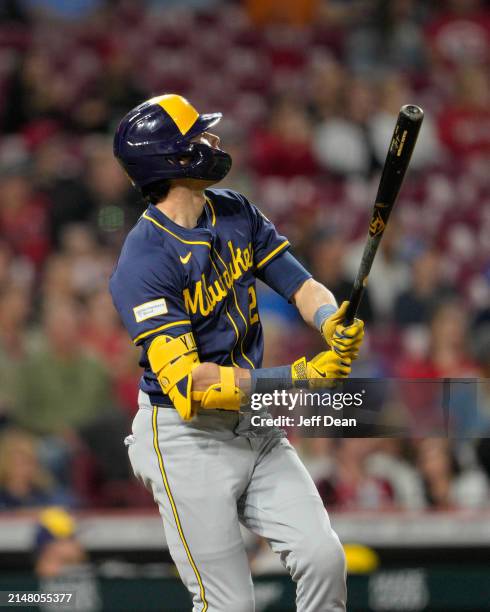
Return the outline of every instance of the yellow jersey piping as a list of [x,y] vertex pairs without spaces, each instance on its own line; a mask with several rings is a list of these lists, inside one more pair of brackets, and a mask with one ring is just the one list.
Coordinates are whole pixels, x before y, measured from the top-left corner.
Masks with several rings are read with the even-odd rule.
[[[235,304],[238,311],[245,324],[245,335],[241,338],[240,347],[243,358],[248,362],[253,369],[255,369],[254,365],[251,361],[246,355],[243,348],[243,343],[248,331],[248,323],[239,306],[235,289],[233,283],[231,287],[234,297]],[[225,270],[227,270],[227,266],[216,249],[212,248],[213,251],[217,256],[223,265]]]
[[133,339],[133,343],[136,343],[143,338],[148,336],[154,333],[173,327],[187,324],[191,324],[191,320],[182,320],[168,323],[156,328],[142,333]]
[[212,218],[212,226],[215,226],[216,222],[216,216],[214,208],[214,206],[208,196],[205,196],[206,203],[208,204],[211,210]]
[[[235,362],[234,355],[234,350],[240,338],[239,331],[234,321],[229,312],[226,302],[225,303],[225,307],[226,313],[230,321],[235,332],[236,338],[234,345],[230,353],[230,356],[232,363],[236,368],[240,366]],[[222,282],[221,277],[216,265],[211,256],[211,253],[209,253],[209,258],[212,265],[217,275],[219,281]]]
[[145,213],[143,213],[142,217],[147,220],[151,222],[161,229],[165,231],[181,242],[186,244],[195,245],[204,245],[211,249],[211,243],[204,241],[194,241],[186,240],[180,237],[176,234],[149,216]]
[[274,256],[283,249],[290,245],[289,241],[285,241],[277,247],[266,256],[256,265],[256,269],[258,269],[264,265],[266,263]]

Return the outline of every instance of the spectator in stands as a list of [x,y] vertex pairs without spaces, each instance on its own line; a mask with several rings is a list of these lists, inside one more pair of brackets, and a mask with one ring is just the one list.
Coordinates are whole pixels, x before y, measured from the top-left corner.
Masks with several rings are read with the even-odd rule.
[[93,216],[93,202],[90,198],[86,184],[81,177],[84,159],[77,152],[72,139],[59,131],[53,121],[39,129],[35,137],[36,141],[33,145],[34,149],[34,179],[36,188],[43,194],[50,203],[49,212],[50,234],[52,244],[55,249],[59,248],[62,233],[65,226],[75,224],[88,222]]
[[389,483],[394,495],[394,504],[401,509],[422,509],[426,505],[424,492],[420,476],[407,457],[409,448],[408,441],[387,438],[375,440],[375,447],[373,452],[367,459],[367,470],[370,475]]
[[60,243],[61,250],[49,257],[44,268],[43,282],[41,288],[42,297],[44,302],[59,302],[78,300],[84,301],[103,288],[107,287],[108,280],[113,267],[114,255],[98,246],[92,231],[89,227],[81,224],[65,225],[61,234]]
[[464,156],[490,156],[490,78],[487,66],[477,66],[471,67],[465,66],[460,68],[456,76],[456,91],[453,102],[443,108],[438,118],[439,136],[442,143],[457,160]]
[[134,70],[131,56],[124,47],[114,44],[104,59],[103,67],[100,72],[99,77],[91,87],[85,107],[76,116],[78,126],[87,132],[94,131],[107,132],[124,116],[128,108],[132,108],[147,98],[146,94],[138,84],[138,73]]
[[102,289],[107,290],[107,284],[113,265],[113,256],[98,246],[93,230],[88,224],[71,224],[65,225],[60,237],[60,249],[69,268],[72,281],[71,285],[76,296],[80,298],[88,298]]
[[29,297],[27,290],[12,283],[0,287],[0,353],[8,354],[9,359],[16,361],[24,356],[25,346],[24,338],[30,310]]
[[30,185],[27,165],[24,164],[2,169],[0,176],[0,232],[15,254],[25,258],[35,266],[41,266],[50,250],[49,230],[46,203],[41,195],[33,192]]
[[[314,277],[324,284],[335,296],[339,304],[345,300],[349,300],[353,279],[345,274],[345,261],[347,238],[339,229],[326,227],[315,232],[307,242],[309,249],[308,257],[310,264],[309,268]],[[373,321],[373,314],[370,296],[370,291],[367,287],[358,311],[358,316],[368,324]]]
[[388,481],[368,473],[366,467],[366,461],[375,448],[375,440],[365,439],[347,439],[337,440],[332,472],[316,481],[318,489],[326,507],[345,510],[376,510],[389,508],[394,502],[394,493]]
[[394,69],[410,73],[420,71],[425,65],[425,49],[423,32],[420,26],[430,9],[425,3],[414,0],[372,0],[366,3],[361,0],[330,1],[323,4],[329,7],[336,7],[331,12],[335,22],[344,13],[341,25],[348,25],[344,33],[345,61],[354,72],[372,76]]
[[454,300],[441,303],[434,312],[430,324],[430,336],[427,352],[423,356],[402,360],[399,367],[399,374],[404,378],[418,378],[471,377],[477,375],[478,370],[470,355],[468,345],[468,326],[466,313],[461,303]]
[[16,387],[15,383],[17,372],[25,356],[26,350],[27,323],[30,309],[29,301],[30,297],[26,290],[11,284],[0,285],[0,414],[6,419],[16,402]]
[[97,137],[87,142],[88,170],[86,180],[93,218],[92,222],[97,228],[99,237],[103,242],[111,244],[118,244],[122,239],[123,234],[133,226],[145,207],[141,198],[134,189],[129,188],[127,179],[122,170],[113,157],[112,142],[104,138]]
[[[76,611],[91,612],[96,612],[101,609],[101,601],[93,568],[90,564],[88,555],[79,539],[74,519],[62,508],[55,507],[45,509],[40,515],[34,538],[35,571],[40,583],[40,591],[45,592],[75,591],[76,595],[74,603],[69,603],[69,609]],[[49,604],[39,606],[42,612],[51,612],[54,608]]]
[[42,330],[37,347],[33,348],[19,370],[18,391],[18,400],[14,418],[32,431],[60,435],[66,430],[75,429],[88,425],[109,409],[110,393],[109,379],[105,366],[99,361],[85,353],[80,342],[81,324],[79,308],[76,303],[65,301],[54,301],[44,304],[43,323]]
[[138,364],[138,358],[134,356],[140,351],[127,342],[127,338],[121,327],[120,322],[107,289],[98,289],[88,298],[82,329],[82,336],[81,343],[87,350],[108,367],[112,390],[111,394],[115,400],[115,404],[126,412],[130,417],[134,416],[137,405],[138,381],[141,376],[141,370]]
[[81,341],[84,346],[94,355],[109,366],[113,365],[124,344],[126,344],[124,335],[121,331],[120,321],[115,310],[110,296],[107,290],[100,289],[93,292],[88,298],[82,328]]
[[311,111],[315,122],[320,122],[340,113],[342,106],[342,93],[348,89],[348,76],[342,65],[332,56],[328,54],[318,54],[313,57],[309,77],[310,87],[309,102]]
[[317,172],[317,165],[311,147],[311,126],[307,114],[302,106],[287,98],[281,98],[276,102],[271,110],[269,124],[266,129],[257,132],[252,140],[252,144],[250,163],[260,177],[273,176],[287,178],[300,175],[311,176]]
[[[373,267],[369,276],[369,288],[376,322],[384,322],[392,320],[394,304],[397,295],[406,289],[409,283],[409,268],[404,256],[405,245],[401,223],[397,218],[392,216],[383,236]],[[359,243],[352,245],[346,255],[346,271],[353,279],[356,275],[366,239],[362,238]]]
[[415,0],[371,0],[367,2],[360,0],[330,0],[322,4],[328,20],[335,27],[343,26],[344,32],[345,61],[354,72],[373,76],[390,69],[397,68],[408,72],[420,69],[424,64],[425,56],[423,34],[420,27],[420,23],[428,9],[422,3]]
[[373,109],[373,97],[370,83],[359,79],[350,79],[345,84],[340,108],[337,112],[320,123],[314,133],[314,149],[319,162],[326,168],[338,175],[355,175],[368,176],[372,166],[372,156],[369,143],[367,139],[366,123]]
[[426,60],[426,54],[423,37],[423,32],[420,25],[429,9],[423,3],[416,0],[393,0],[385,1],[378,1],[376,25],[378,29],[377,34],[377,45],[376,68],[385,67],[399,70],[405,73],[413,74],[424,69]]
[[3,431],[0,438],[0,510],[12,510],[57,504],[74,504],[72,496],[60,489],[49,472],[41,465],[39,460],[36,439],[30,434],[22,430],[10,428]]
[[[369,138],[376,162],[380,169],[383,165],[386,157],[386,153],[393,133],[393,129],[400,109],[405,104],[416,101],[417,96],[412,92],[409,80],[397,73],[384,78],[379,85],[380,101],[375,110],[371,115],[368,122]],[[411,159],[410,166],[411,170],[418,169],[423,170],[437,161],[440,147],[436,128],[430,114],[426,113],[424,117],[423,129],[419,133],[417,144]]]
[[443,279],[441,254],[434,249],[427,249],[418,256],[413,263],[411,272],[412,278],[411,285],[396,298],[394,308],[394,319],[397,324],[402,327],[427,324],[431,318],[432,313],[438,303],[445,301],[454,295],[454,291]]
[[57,253],[50,256],[45,265],[43,273],[43,281],[40,290],[42,296],[43,302],[69,301],[75,299],[77,295],[74,276],[73,276],[71,263],[68,257],[62,254]]
[[[44,119],[52,119],[62,126],[67,120],[67,107],[72,93],[70,84],[60,72],[56,70],[53,58],[49,54],[48,50],[32,46],[17,62],[16,69],[12,76],[9,86],[4,118],[4,128],[6,132],[13,133]],[[45,84],[49,82],[49,88]]]
[[488,500],[488,486],[484,475],[478,470],[472,470],[462,471],[447,439],[432,438],[423,440],[416,444],[417,466],[423,478],[427,503],[431,508],[441,510],[455,508],[468,508],[483,507]]
[[436,12],[426,28],[427,43],[432,55],[432,61],[439,65],[450,67],[457,65],[477,63],[487,63],[490,55],[490,13],[483,0],[448,0],[440,11]]

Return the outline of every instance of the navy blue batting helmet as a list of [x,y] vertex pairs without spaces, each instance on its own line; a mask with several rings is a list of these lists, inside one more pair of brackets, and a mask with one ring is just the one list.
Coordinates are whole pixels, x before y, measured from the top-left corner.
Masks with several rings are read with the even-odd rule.
[[132,110],[123,118],[119,125],[114,138],[114,154],[133,183],[140,188],[163,180],[181,178],[190,178],[218,182],[229,172],[232,163],[230,155],[221,150],[202,143],[191,142],[193,138],[206,131],[217,123],[222,117],[222,113],[200,114],[184,97],[174,94],[167,94],[149,99]]

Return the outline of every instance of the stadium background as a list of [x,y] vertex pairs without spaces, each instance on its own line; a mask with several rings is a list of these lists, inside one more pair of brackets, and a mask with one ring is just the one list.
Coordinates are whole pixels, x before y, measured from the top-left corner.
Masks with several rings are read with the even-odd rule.
[[[354,374],[363,377],[490,377],[490,6],[482,0],[235,0],[126,1],[122,0],[3,0],[0,11],[0,589],[36,587],[38,579],[46,581],[43,534],[72,529],[66,516],[39,519],[40,509],[52,505],[68,508],[78,519],[77,542],[58,559],[57,571],[86,592],[85,609],[183,610],[187,602],[165,551],[159,518],[147,493],[132,480],[122,441],[136,408],[137,356],[112,307],[106,284],[123,237],[144,208],[111,155],[112,134],[123,113],[151,95],[174,91],[186,96],[203,112],[221,110],[225,117],[218,131],[235,164],[225,184],[244,193],[264,211],[291,240],[296,254],[340,299],[348,297],[386,149],[399,106],[410,101],[421,105],[427,114],[410,171],[375,265],[361,312],[369,332]],[[490,430],[490,390],[482,385],[482,440],[296,440],[296,445],[313,476],[343,541],[370,547],[350,549],[349,610],[490,610],[490,449],[484,433]],[[322,348],[318,334],[304,327],[290,306],[262,286],[259,295],[260,314],[266,331],[265,365],[283,364]],[[291,587],[262,542],[246,535],[261,610],[293,610]]]

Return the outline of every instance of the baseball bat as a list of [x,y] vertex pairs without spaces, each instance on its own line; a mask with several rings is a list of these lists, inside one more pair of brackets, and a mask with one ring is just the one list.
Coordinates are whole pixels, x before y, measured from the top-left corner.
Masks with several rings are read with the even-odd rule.
[[423,110],[415,105],[404,105],[400,110],[383,168],[373,211],[369,225],[369,231],[358,271],[352,289],[344,322],[345,327],[352,324],[357,312],[377,250],[389,219],[410,161],[424,116]]

